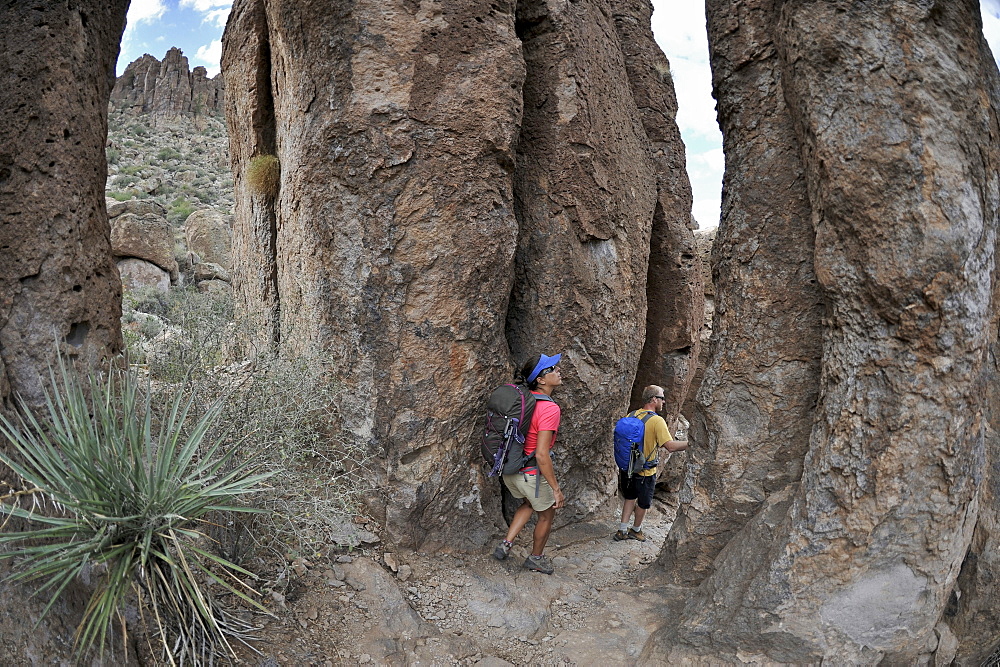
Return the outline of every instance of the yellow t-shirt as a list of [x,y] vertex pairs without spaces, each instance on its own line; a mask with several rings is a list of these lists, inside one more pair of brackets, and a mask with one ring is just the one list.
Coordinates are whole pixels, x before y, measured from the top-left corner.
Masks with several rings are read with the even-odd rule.
[[[673,439],[663,418],[652,411],[643,409],[635,410],[635,415],[641,419],[647,413],[653,414],[645,423],[643,450],[647,460],[657,457],[659,447]],[[657,474],[657,467],[635,473],[639,476],[650,476]]]

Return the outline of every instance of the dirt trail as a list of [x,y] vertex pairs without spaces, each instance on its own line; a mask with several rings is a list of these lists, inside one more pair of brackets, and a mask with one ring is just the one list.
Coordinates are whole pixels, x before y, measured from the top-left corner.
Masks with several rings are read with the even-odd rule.
[[656,559],[674,515],[673,510],[657,498],[644,523],[647,542],[610,540],[617,518],[610,516],[554,530],[546,550],[556,569],[551,577],[522,568],[529,544],[531,525],[523,531],[505,562],[491,557],[492,545],[482,553],[453,555],[412,552],[387,553],[378,545],[316,562],[302,561],[295,563],[296,576],[284,600],[276,596],[279,617],[266,623],[260,657],[244,652],[245,665],[332,665],[351,664],[494,665],[634,664],[650,632],[671,615],[668,600],[680,598],[642,581],[641,572]]

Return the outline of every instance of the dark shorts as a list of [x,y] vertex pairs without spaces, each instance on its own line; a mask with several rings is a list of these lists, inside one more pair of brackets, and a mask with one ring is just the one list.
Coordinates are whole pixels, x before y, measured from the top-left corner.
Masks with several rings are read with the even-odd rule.
[[625,500],[636,500],[639,508],[646,510],[650,508],[652,501],[655,487],[656,475],[643,476],[635,475],[630,478],[625,471],[619,471],[619,482],[618,487],[619,491]]

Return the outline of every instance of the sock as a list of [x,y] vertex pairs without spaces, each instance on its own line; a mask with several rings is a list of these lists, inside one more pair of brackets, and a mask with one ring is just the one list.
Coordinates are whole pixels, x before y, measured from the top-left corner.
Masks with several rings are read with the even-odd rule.
[[641,532],[641,525],[636,525],[631,528],[636,532]]
[[501,542],[506,545],[508,546],[512,546],[512,542],[505,539]]
[[627,532],[629,525],[627,522],[620,522],[620,528],[619,528],[621,532]]
[[542,556],[541,554],[535,555],[536,554],[531,554],[530,558],[537,560],[542,558]]

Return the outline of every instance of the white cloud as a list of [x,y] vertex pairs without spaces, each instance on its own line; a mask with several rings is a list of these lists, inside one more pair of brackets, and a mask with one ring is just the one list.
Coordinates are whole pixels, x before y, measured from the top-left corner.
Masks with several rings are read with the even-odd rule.
[[232,0],[180,0],[180,6],[194,9],[195,10],[204,13],[219,7],[225,7],[228,9],[232,4]]
[[221,40],[213,40],[210,44],[199,47],[194,55],[193,59],[205,64],[209,78],[219,73],[220,69],[222,46]]
[[134,27],[139,23],[144,21],[151,23],[160,19],[167,10],[164,0],[132,0],[129,7],[127,15],[127,23],[129,27]]
[[227,7],[222,9],[213,10],[206,13],[203,23],[207,23],[221,29],[225,27],[232,7]]

